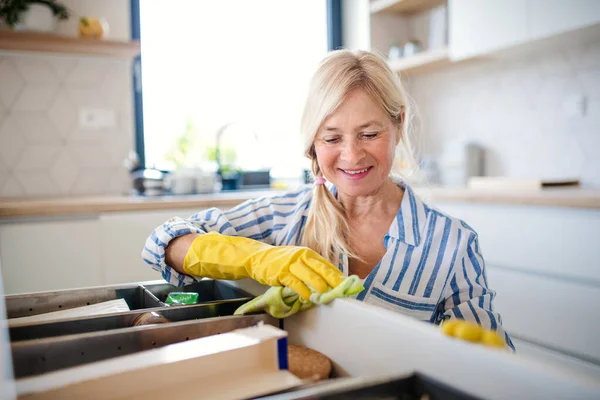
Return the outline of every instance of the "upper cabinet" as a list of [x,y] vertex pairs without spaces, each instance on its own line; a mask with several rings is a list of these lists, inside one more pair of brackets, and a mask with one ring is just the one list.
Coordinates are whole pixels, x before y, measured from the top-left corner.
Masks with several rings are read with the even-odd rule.
[[592,25],[600,22],[600,1],[596,0],[572,0],[568,1],[560,0],[528,0],[528,14],[529,36],[533,39],[544,38],[549,36]]
[[600,1],[594,0],[504,0],[500,3],[496,0],[448,0],[449,30],[449,56],[452,61],[462,60],[468,58],[487,54],[513,46],[530,42],[586,27],[600,23]]
[[527,5],[525,0],[504,0],[500,3],[496,0],[449,0],[448,8],[449,18],[449,52],[451,60],[460,60],[487,53],[521,43],[527,40]]

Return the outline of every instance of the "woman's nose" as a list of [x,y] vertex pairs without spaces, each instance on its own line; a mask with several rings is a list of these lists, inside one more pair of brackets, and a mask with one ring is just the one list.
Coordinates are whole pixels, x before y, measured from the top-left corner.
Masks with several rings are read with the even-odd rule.
[[364,158],[365,154],[364,150],[360,144],[353,141],[349,141],[344,144],[341,154],[342,160],[350,164],[357,164]]

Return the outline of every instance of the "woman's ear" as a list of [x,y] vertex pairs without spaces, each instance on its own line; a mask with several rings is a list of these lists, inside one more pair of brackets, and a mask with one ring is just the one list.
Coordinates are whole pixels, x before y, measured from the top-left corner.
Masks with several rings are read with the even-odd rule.
[[400,115],[400,116],[399,120],[397,124],[395,124],[396,132],[396,142],[395,140],[396,145],[398,145],[402,139],[402,135],[403,127],[405,119],[405,114],[403,111]]

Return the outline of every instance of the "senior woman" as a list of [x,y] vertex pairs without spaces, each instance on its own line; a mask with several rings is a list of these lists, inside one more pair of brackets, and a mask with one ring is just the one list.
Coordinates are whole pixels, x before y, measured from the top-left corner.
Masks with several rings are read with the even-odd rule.
[[307,300],[313,291],[321,293],[340,284],[346,275],[357,275],[364,280],[364,290],[357,295],[357,299],[434,323],[450,318],[465,319],[498,332],[512,348],[512,343],[502,328],[500,316],[493,311],[492,303],[495,293],[487,285],[486,274],[476,232],[464,222],[440,212],[421,201],[403,179],[393,179],[391,173],[398,145],[404,146],[405,163],[413,162],[408,126],[410,111],[405,92],[398,78],[377,55],[362,51],[337,50],[324,59],[312,80],[301,123],[306,155],[312,162],[315,183],[312,187],[305,186],[287,194],[250,200],[226,212],[214,208],[197,213],[189,219],[175,217],[156,229],[147,240],[142,257],[168,281],[177,285],[192,283],[198,278],[237,279],[249,277],[267,285],[289,287]]

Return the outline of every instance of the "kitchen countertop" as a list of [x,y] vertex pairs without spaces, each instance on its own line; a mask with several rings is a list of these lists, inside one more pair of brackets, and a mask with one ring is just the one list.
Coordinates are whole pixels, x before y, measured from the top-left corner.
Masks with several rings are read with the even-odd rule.
[[584,188],[578,187],[519,190],[481,189],[438,187],[416,188],[416,193],[426,201],[437,203],[442,202],[465,202],[514,205],[560,207],[587,209],[600,209],[600,188]]
[[273,190],[258,191],[221,192],[217,193],[190,195],[158,196],[98,196],[51,198],[0,198],[0,219],[5,218],[27,217],[61,215],[92,214],[116,212],[147,211],[188,208],[224,207],[230,208],[247,200],[264,196],[271,196],[281,191]]
[[[229,208],[249,199],[273,195],[282,191],[276,190],[227,192],[207,194],[147,197],[141,196],[104,196],[49,198],[0,198],[0,218],[4,219],[11,218],[62,215],[93,214],[115,212],[163,210],[169,209],[219,207]],[[437,203],[444,202],[465,202],[516,205],[562,207],[585,209],[600,209],[600,189],[569,188],[511,191],[476,190],[464,188],[418,187],[414,191],[427,202]]]

